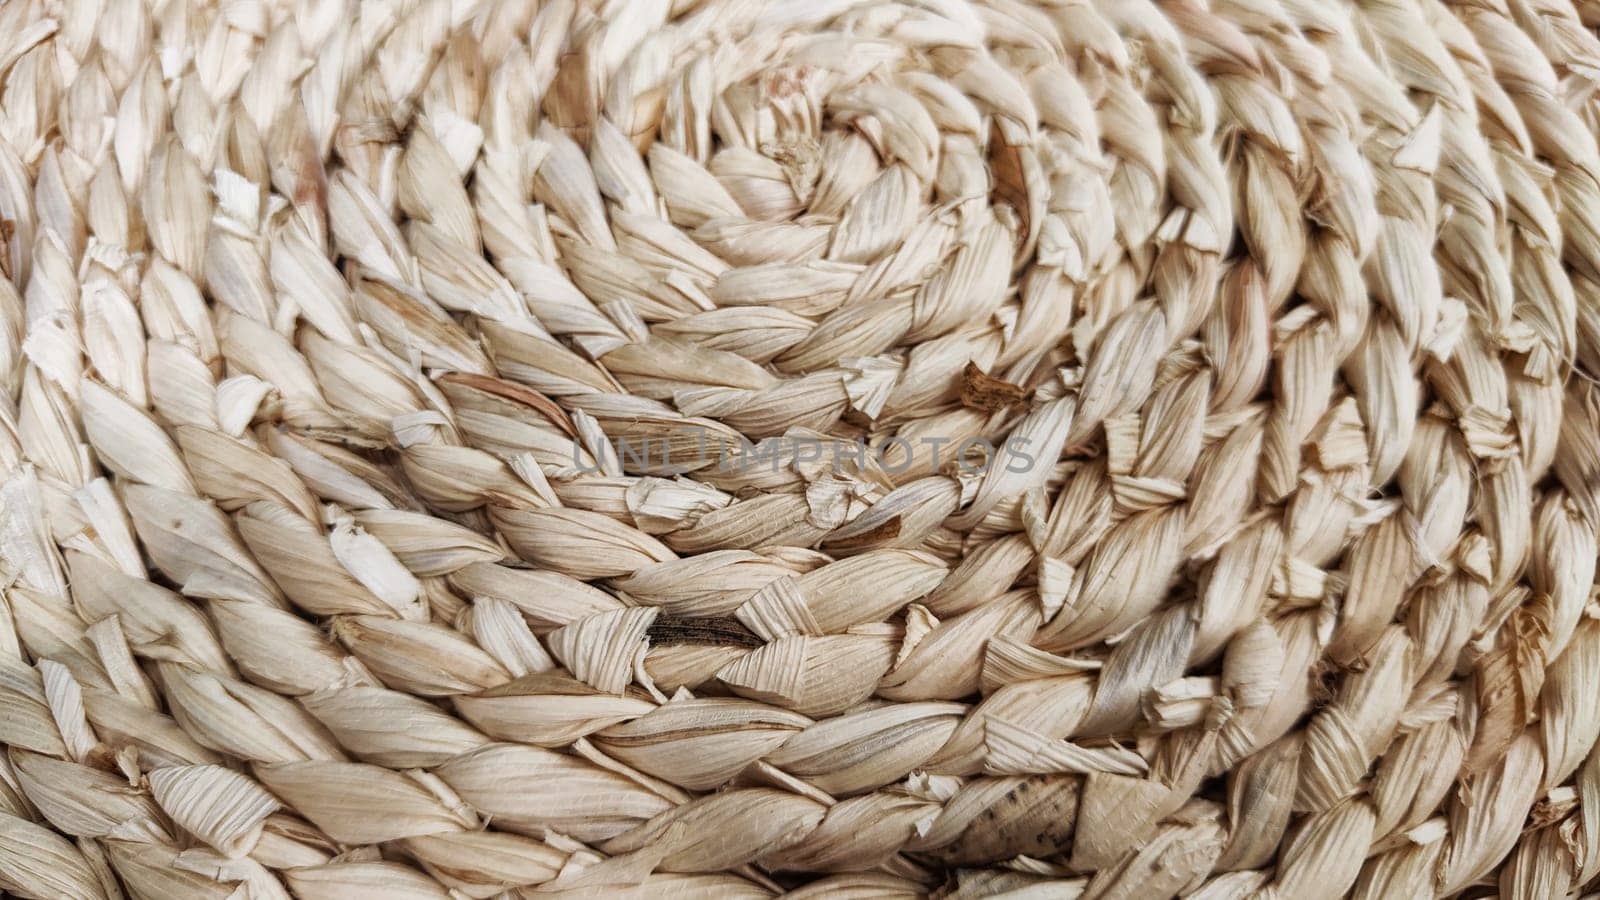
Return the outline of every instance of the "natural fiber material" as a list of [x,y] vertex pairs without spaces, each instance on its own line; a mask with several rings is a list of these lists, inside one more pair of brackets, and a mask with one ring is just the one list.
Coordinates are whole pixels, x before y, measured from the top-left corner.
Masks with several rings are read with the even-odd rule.
[[1600,4],[1559,0],[228,0],[11,0],[0,5],[0,809],[0,889],[25,898],[340,898],[988,896],[1119,898],[1562,897],[1593,889],[1600,865],[1600,615],[1594,604],[1600,482]]

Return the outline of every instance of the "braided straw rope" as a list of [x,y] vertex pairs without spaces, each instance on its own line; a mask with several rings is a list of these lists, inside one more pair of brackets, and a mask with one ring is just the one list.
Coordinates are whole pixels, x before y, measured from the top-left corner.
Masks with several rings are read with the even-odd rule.
[[917,897],[1258,898],[1568,897],[1600,880],[1600,613],[1593,604],[1600,515],[1600,3],[1556,0],[8,0],[0,20],[0,889],[25,898]]

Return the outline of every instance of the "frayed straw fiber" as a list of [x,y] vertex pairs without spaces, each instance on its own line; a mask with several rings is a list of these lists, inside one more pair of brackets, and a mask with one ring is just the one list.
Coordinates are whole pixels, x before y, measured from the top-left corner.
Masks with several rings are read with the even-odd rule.
[[1600,608],[1594,602],[1600,486],[1600,2],[1510,0],[6,0],[0,27],[0,891],[48,900],[900,897],[1157,898],[1567,898],[1600,887]]

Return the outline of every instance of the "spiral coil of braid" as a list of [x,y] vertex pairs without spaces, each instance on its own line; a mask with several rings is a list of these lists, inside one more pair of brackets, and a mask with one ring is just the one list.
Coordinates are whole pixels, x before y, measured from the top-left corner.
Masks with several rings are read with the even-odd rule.
[[1600,3],[1532,0],[8,0],[0,14],[0,891],[42,899],[618,897],[1559,898],[1600,887],[1600,152]]

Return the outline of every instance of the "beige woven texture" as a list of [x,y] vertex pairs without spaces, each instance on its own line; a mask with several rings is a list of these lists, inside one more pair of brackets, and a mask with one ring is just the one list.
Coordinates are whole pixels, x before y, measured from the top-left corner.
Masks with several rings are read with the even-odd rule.
[[508,0],[8,0],[0,15],[0,889],[27,899],[693,897],[1379,898],[1580,896],[1600,872],[1600,609],[1593,604],[1600,498],[1600,4],[1542,0]]

